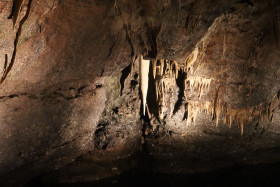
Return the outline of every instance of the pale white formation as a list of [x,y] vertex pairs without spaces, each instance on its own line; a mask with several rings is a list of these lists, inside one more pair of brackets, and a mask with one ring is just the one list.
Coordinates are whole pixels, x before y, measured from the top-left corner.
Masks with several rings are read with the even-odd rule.
[[142,97],[143,109],[143,113],[145,116],[146,106],[146,102],[148,89],[149,73],[150,60],[144,60],[142,55],[140,55],[140,72],[141,88]]

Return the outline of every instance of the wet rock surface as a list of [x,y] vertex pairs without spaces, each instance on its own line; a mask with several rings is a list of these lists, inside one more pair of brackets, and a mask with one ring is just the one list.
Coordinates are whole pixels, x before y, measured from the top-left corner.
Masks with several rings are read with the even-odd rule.
[[[252,179],[264,170],[278,171],[280,138],[279,87],[280,68],[279,37],[280,4],[277,0],[265,1],[256,0],[236,1],[212,1],[204,0],[166,1],[86,0],[67,1],[57,0],[9,0],[0,2],[0,66],[1,70],[0,109],[0,169],[1,183],[15,186],[24,184],[101,185],[127,185],[126,178],[132,178],[128,182],[140,181],[138,177],[145,178],[143,185],[150,181],[162,185],[170,176],[170,186],[183,183],[203,185],[194,180],[223,173],[230,180],[231,170],[237,171],[232,176]],[[141,87],[141,64],[140,55],[151,62],[148,77],[147,105],[143,107]],[[257,171],[250,174],[255,167]]]

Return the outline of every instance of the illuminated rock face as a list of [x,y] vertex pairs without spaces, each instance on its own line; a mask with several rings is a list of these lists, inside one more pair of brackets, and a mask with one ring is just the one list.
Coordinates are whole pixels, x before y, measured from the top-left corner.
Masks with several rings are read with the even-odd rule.
[[[233,0],[217,1],[203,0],[167,1],[156,1],[152,0],[134,1],[118,0],[114,1],[54,0],[9,0],[0,2],[0,66],[1,70],[0,101],[0,177],[4,183],[23,183],[47,172],[52,172],[44,177],[47,182],[55,174],[55,182],[86,181],[108,177],[137,166],[133,163],[125,167],[121,163],[118,169],[96,173],[97,163],[110,160],[130,158],[132,154],[142,150],[160,160],[151,169],[155,171],[182,172],[204,171],[230,166],[237,162],[243,164],[277,162],[279,150],[271,148],[280,146],[279,106],[280,74],[279,32],[280,5],[277,0],[266,2],[255,0],[237,1]],[[146,101],[146,116],[141,109],[141,69],[138,58],[141,54],[145,60],[150,60],[150,67],[145,68]],[[172,161],[174,168],[166,164]],[[271,151],[264,157],[265,150]],[[216,160],[217,154],[222,160]],[[84,165],[92,165],[90,169]]]

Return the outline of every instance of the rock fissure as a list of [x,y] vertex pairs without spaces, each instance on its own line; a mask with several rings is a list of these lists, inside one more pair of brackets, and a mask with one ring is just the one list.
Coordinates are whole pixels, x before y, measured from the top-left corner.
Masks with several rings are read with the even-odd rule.
[[[32,2],[32,0],[28,0],[27,8],[26,12],[24,16],[20,21],[18,29],[16,33],[16,37],[14,41],[14,47],[12,55],[11,60],[7,68],[5,68],[2,76],[0,80],[0,85],[3,84],[4,81],[11,70],[13,66],[16,59],[17,50],[19,39],[21,35],[23,25],[28,18],[30,13]],[[14,27],[16,23],[20,12],[22,8],[22,4],[24,3],[24,0],[14,0],[15,8],[14,7],[13,17]],[[5,67],[7,63],[5,61]]]
[[6,101],[7,99],[11,99],[23,96],[28,97],[34,99],[44,100],[48,98],[53,98],[53,99],[61,97],[65,100],[70,100],[85,96],[86,95],[90,94],[99,89],[103,87],[102,86],[101,84],[97,84],[95,88],[92,88],[88,90],[84,91],[90,85],[86,85],[76,89],[77,88],[69,87],[68,90],[64,90],[61,88],[55,91],[51,92],[46,92],[44,91],[40,93],[23,93],[13,94],[6,96],[0,96],[0,101],[2,100]]

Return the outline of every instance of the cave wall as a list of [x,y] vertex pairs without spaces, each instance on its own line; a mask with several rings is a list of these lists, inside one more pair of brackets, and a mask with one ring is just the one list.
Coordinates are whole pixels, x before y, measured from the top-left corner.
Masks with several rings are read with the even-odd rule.
[[[279,2],[275,0],[266,1],[258,0],[240,1],[180,0],[176,1],[164,0],[160,1],[146,0],[140,1],[110,0],[24,0],[20,10],[15,9],[21,1],[0,1],[0,67],[3,71],[1,80],[0,99],[0,138],[0,175],[3,181],[16,182],[25,182],[44,173],[62,168],[57,174],[75,166],[76,159],[81,158],[93,163],[104,160],[110,160],[128,157],[145,146],[145,151],[159,159],[154,169],[158,171],[168,168],[164,163],[175,155],[172,150],[183,151],[175,157],[185,158],[184,164],[190,164],[181,172],[199,171],[200,165],[214,163],[204,168],[213,169],[238,162],[242,163],[263,162],[270,160],[277,160],[279,141],[277,134],[279,133],[279,64]],[[145,59],[158,60],[163,59],[178,63],[178,77],[174,73],[169,79],[172,83],[165,94],[169,101],[163,117],[159,117],[159,104],[155,98],[155,78],[153,78],[153,66],[150,67],[148,98],[147,102],[150,114],[142,114],[138,55],[143,55]],[[231,129],[223,124],[223,120],[227,125],[231,116],[236,117]],[[202,80],[211,80],[206,89],[201,91]],[[230,158],[224,162],[213,162],[217,156]],[[271,154],[265,158],[260,150],[270,150]],[[254,159],[244,159],[255,153],[256,149],[259,156]],[[208,109],[205,103],[210,103],[212,114],[206,114]],[[239,132],[244,127],[243,137]],[[196,60],[192,60],[196,49]],[[194,162],[194,158],[202,159]],[[78,177],[77,181],[85,179]],[[174,172],[179,170],[175,167]]]

